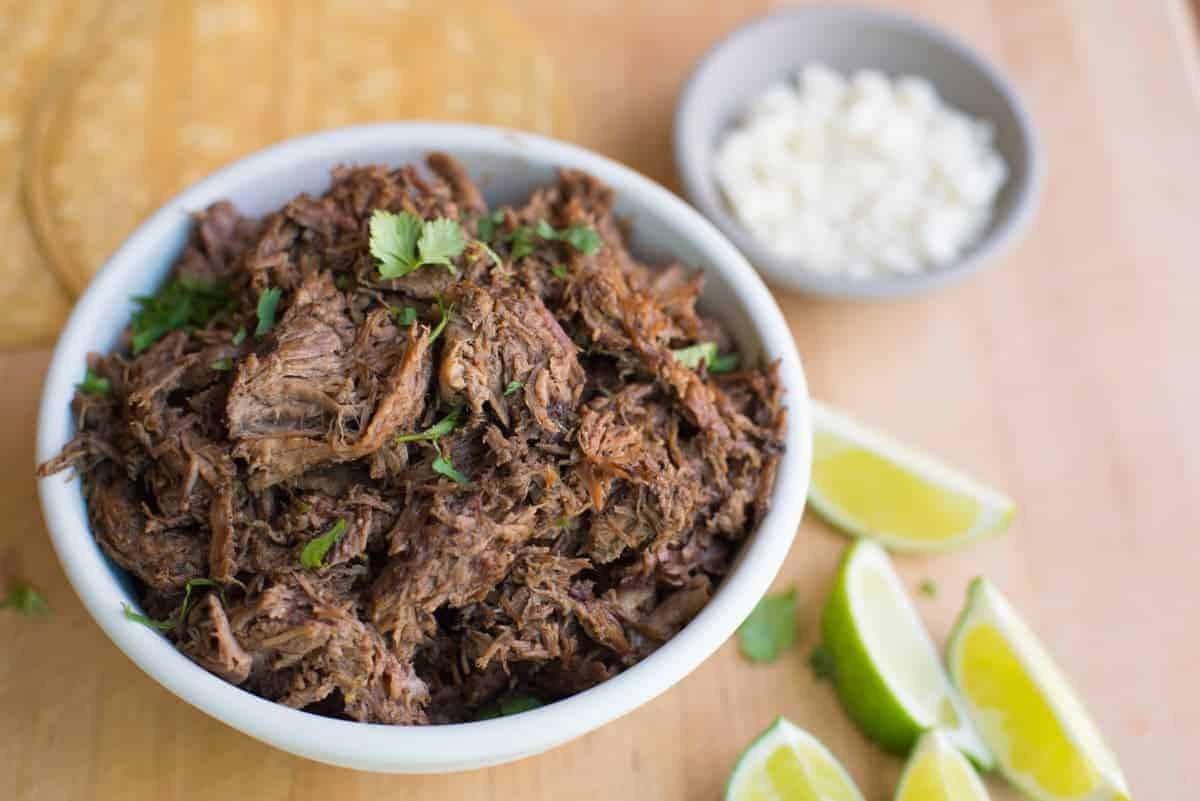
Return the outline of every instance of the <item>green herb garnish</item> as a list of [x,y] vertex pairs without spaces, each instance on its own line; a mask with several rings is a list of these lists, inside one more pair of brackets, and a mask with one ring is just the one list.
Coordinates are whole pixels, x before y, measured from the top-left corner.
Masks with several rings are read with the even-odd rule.
[[48,605],[43,596],[28,584],[21,582],[14,582],[10,584],[6,599],[0,600],[0,609],[9,609],[29,617],[38,618],[44,618],[48,616],[50,611]]
[[495,234],[496,228],[502,224],[504,220],[504,211],[497,209],[489,214],[481,217],[477,220],[477,237],[484,243],[490,245],[493,241]]
[[554,526],[557,528],[567,528],[570,524],[570,517],[566,516],[561,516],[554,521]]
[[247,336],[247,329],[243,324],[233,336],[231,341],[234,346],[240,346],[245,340]]
[[348,275],[343,273],[338,275],[334,280],[334,284],[336,288],[343,291],[349,287],[350,283],[350,279]]
[[552,274],[557,278],[565,280],[568,276],[568,270],[566,266],[562,264],[558,264],[552,267]]
[[524,387],[524,383],[520,381],[514,380],[507,384],[503,392],[503,397],[510,397]]
[[456,220],[444,218],[424,222],[407,210],[398,214],[376,208],[370,222],[370,252],[377,259],[380,276],[385,279],[395,279],[408,274],[427,264],[441,264],[453,274],[457,274],[457,269],[451,260],[461,255],[467,243],[460,224]]
[[440,455],[433,460],[432,469],[437,473],[447,478],[460,485],[466,485],[470,483],[468,478],[456,469],[449,457]]
[[532,696],[517,696],[496,704],[491,704],[486,707],[477,715],[476,720],[484,720],[507,716],[515,715],[538,708],[544,705],[540,700]]
[[91,369],[86,369],[83,381],[75,386],[81,393],[91,396],[103,396],[108,395],[111,391],[111,383],[109,379],[100,376]]
[[226,356],[213,361],[209,367],[215,371],[228,371],[232,369],[233,365],[233,361],[231,357]]
[[697,369],[701,362],[705,362],[709,373],[719,373],[728,372],[736,369],[741,360],[738,354],[719,355],[716,342],[702,342],[694,345],[672,351],[675,360],[683,366],[690,369]]
[[476,243],[493,261],[495,267],[503,267],[503,262],[499,255],[487,244],[481,241]]
[[410,326],[418,319],[418,312],[414,307],[408,306],[402,308],[393,306],[389,309],[397,324],[403,326]]
[[560,232],[559,239],[569,244],[576,250],[586,255],[591,255],[600,249],[602,242],[600,235],[590,226],[575,224]]
[[167,619],[159,621],[134,611],[129,605],[122,603],[124,616],[129,619],[160,631],[167,631],[174,628],[186,619],[192,608],[192,595],[194,587],[219,587],[222,602],[225,602],[224,594],[220,584],[212,579],[202,578],[195,578],[189,580],[185,585],[185,591],[183,600],[179,609]]
[[531,254],[535,248],[535,229],[529,226],[520,226],[505,236],[505,241],[510,243],[510,256],[513,261],[519,260]]
[[137,355],[171,331],[197,328],[205,325],[220,312],[227,309],[231,301],[226,283],[208,282],[192,278],[181,277],[167,282],[154,296],[137,296],[133,298],[138,307],[131,317],[130,325],[133,353]]
[[796,632],[796,590],[793,588],[782,594],[763,598],[738,629],[740,651],[750,660],[756,662],[772,662],[785,650],[794,644]]
[[348,525],[345,519],[339,518],[329,531],[309,541],[302,550],[300,558],[302,566],[308,569],[317,569],[323,566],[323,561],[328,552],[344,535],[348,529]]
[[836,673],[836,663],[832,652],[823,645],[817,645],[810,654],[808,663],[816,679],[820,681],[834,681]]
[[268,288],[261,293],[258,301],[256,310],[258,321],[255,331],[256,338],[261,338],[274,326],[277,307],[283,291],[279,288]]
[[440,297],[437,302],[441,315],[439,322],[432,331],[429,342],[430,346],[440,336],[448,324],[453,315],[453,305],[447,307],[443,305]]
[[457,424],[460,409],[456,408],[435,424],[420,432],[395,436],[394,440],[397,444],[406,442],[426,440],[431,441],[436,441],[451,432]]
[[924,579],[918,586],[919,592],[929,598],[936,598],[938,594],[938,586],[934,580],[930,579]]

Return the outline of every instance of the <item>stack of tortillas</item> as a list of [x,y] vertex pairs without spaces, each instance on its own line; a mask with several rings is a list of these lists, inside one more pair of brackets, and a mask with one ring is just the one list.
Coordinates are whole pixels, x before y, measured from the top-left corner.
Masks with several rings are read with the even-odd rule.
[[0,230],[7,239],[0,283],[0,300],[10,311],[0,319],[0,345],[45,340],[56,332],[70,303],[121,241],[156,207],[184,187],[222,165],[273,142],[307,132],[356,122],[411,119],[465,120],[569,137],[573,134],[572,106],[541,43],[503,5],[485,0],[341,0],[337,2],[278,3],[273,0],[133,0],[84,2],[0,0],[20,9],[9,16],[28,46],[19,53],[0,54],[0,73],[12,68],[28,80],[13,92],[0,85],[0,157],[15,155],[20,168],[0,175]]

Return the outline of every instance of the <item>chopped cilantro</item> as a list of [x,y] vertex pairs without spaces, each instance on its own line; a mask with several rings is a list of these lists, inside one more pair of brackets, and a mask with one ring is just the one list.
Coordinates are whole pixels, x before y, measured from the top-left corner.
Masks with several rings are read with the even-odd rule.
[[453,305],[448,307],[444,306],[439,298],[437,302],[441,315],[439,322],[432,331],[429,342],[430,346],[440,336],[445,328],[448,324],[453,315]]
[[520,381],[514,380],[508,383],[505,388],[503,393],[504,397],[510,397],[524,387],[524,383]]
[[592,255],[602,246],[602,238],[592,227],[582,224],[574,224],[560,231],[555,229],[545,219],[540,219],[534,230],[539,237],[546,241],[559,241],[568,244],[578,251],[586,255]]
[[566,516],[561,516],[554,521],[554,526],[557,528],[565,528],[569,526],[570,522],[570,517]]
[[109,379],[100,376],[91,369],[86,369],[84,378],[82,382],[75,386],[82,394],[93,396],[101,396],[108,395],[111,391],[111,383]]
[[551,271],[555,277],[565,280],[568,276],[568,268],[563,264],[558,264],[553,266]]
[[502,224],[504,220],[504,211],[497,209],[489,214],[481,217],[477,220],[477,235],[479,240],[486,244],[490,245],[493,241],[495,234],[496,228]]
[[245,340],[247,336],[247,329],[243,324],[233,336],[231,341],[234,346],[240,346]]
[[740,364],[740,356],[736,353],[716,356],[708,365],[708,372],[715,374],[731,372],[737,369]]
[[398,214],[376,208],[370,221],[370,252],[379,262],[378,267],[381,278],[390,279],[402,277],[427,264],[441,264],[453,274],[457,274],[457,269],[451,260],[461,255],[467,244],[460,223],[447,217],[424,222],[407,210]]
[[231,301],[227,286],[223,283],[202,281],[194,278],[181,277],[167,282],[154,296],[137,296],[132,298],[139,308],[132,315],[130,323],[133,353],[137,355],[171,331],[185,329],[192,329],[206,325],[214,316],[228,308]]
[[166,631],[174,628],[180,623],[185,621],[192,607],[192,595],[194,587],[218,587],[223,602],[225,601],[223,589],[219,583],[211,579],[203,578],[195,578],[189,580],[185,585],[185,591],[183,600],[178,610],[165,620],[158,621],[136,612],[129,605],[122,603],[124,617],[160,631]]
[[920,583],[918,587],[919,592],[929,598],[935,598],[938,594],[938,586],[934,580],[927,578]]
[[578,251],[586,255],[591,255],[600,249],[602,242],[600,235],[590,226],[575,224],[560,232],[559,239],[569,244]]
[[460,409],[456,408],[435,424],[420,432],[396,436],[394,440],[397,444],[406,442],[423,440],[436,441],[451,432],[457,424]]
[[510,255],[512,261],[517,261],[531,254],[535,247],[535,229],[529,226],[521,226],[505,236],[505,241],[511,244]]
[[329,551],[344,535],[348,529],[348,525],[345,519],[339,518],[327,532],[309,541],[302,549],[300,559],[302,566],[308,569],[317,569],[323,566],[323,561]]
[[350,284],[350,279],[349,275],[343,273],[338,275],[335,279],[334,284],[337,289],[344,290],[348,288]]
[[740,357],[736,354],[719,355],[716,343],[712,342],[702,342],[694,345],[672,351],[675,360],[683,366],[690,369],[697,369],[701,362],[705,362],[709,373],[719,373],[728,372],[736,369],[740,362]]
[[233,362],[232,358],[227,356],[217,359],[210,364],[210,368],[216,371],[227,371],[231,370],[233,366]]
[[503,262],[499,255],[487,244],[483,242],[478,242],[476,243],[493,261],[495,267],[503,267]]
[[43,618],[48,616],[50,610],[43,596],[28,584],[21,582],[14,582],[10,585],[6,599],[0,600],[0,609],[9,609],[29,617]]
[[260,295],[257,305],[257,315],[258,321],[255,332],[257,339],[263,336],[274,326],[277,307],[283,291],[276,287],[264,290]]
[[416,320],[418,316],[417,310],[411,306],[400,307],[392,306],[390,311],[397,323],[402,326],[411,326]]
[[455,468],[449,457],[440,455],[432,462],[432,469],[437,473],[461,485],[465,485],[469,484],[469,480],[460,472]]
[[490,704],[480,711],[475,720],[484,720],[523,713],[540,707],[544,705],[540,700],[532,696],[516,696],[496,704]]
[[796,591],[794,587],[783,594],[763,598],[738,629],[740,651],[750,660],[756,662],[772,662],[794,643],[796,631]]
[[833,681],[836,674],[836,664],[832,652],[823,645],[816,645],[809,656],[809,665],[816,679],[820,681]]

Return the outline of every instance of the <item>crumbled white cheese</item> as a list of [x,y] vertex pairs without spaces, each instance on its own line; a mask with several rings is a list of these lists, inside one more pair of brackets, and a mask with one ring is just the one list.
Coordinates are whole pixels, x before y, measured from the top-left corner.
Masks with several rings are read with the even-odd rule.
[[953,262],[985,230],[993,214],[993,203],[1007,176],[1006,164],[993,146],[991,125],[944,104],[933,86],[923,78],[908,75],[894,80],[874,70],[861,71],[848,80],[824,65],[810,65],[794,81],[771,86],[752,102],[743,120],[723,138],[716,152],[715,174],[732,210],[747,228],[776,251],[817,273],[864,277],[881,273],[912,274]]

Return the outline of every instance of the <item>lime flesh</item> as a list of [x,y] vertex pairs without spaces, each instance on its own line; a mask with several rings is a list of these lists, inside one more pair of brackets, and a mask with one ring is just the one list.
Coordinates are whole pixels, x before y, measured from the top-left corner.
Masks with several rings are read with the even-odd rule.
[[1015,507],[1007,497],[926,456],[886,438],[821,405],[814,403],[814,458],[809,500],[814,510],[835,527],[853,535],[874,539],[895,550],[920,551],[947,550],[1005,530],[1012,518]]
[[1127,785],[1115,760],[1070,684],[1033,633],[997,589],[984,579],[973,581],[966,606],[956,626],[948,652],[949,667],[969,713],[996,756],[999,770],[1027,795],[1039,801],[1085,800],[1090,801],[1113,801],[1130,798]]
[[740,756],[727,785],[725,801],[863,801],[863,797],[846,771],[824,745],[810,734],[781,717],[759,736]]
[[893,801],[989,801],[986,789],[971,765],[940,730],[934,729],[922,735],[903,772]]

